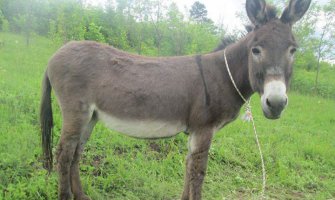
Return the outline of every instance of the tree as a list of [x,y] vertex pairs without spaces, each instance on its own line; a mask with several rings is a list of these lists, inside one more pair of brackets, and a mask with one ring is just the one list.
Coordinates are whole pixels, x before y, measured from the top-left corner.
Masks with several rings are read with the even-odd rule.
[[316,65],[317,65],[317,60],[315,55],[316,37],[317,24],[319,16],[319,8],[317,4],[313,2],[308,11],[305,15],[294,27],[294,34],[299,45],[299,50],[296,57],[295,64],[298,68],[302,68],[308,71],[313,70],[314,70]]
[[58,36],[62,41],[64,43],[70,40],[80,40],[84,39],[84,35],[86,30],[82,9],[78,3],[74,0],[67,0],[69,1],[59,2],[55,1],[53,5],[52,5],[55,9],[54,8],[54,12],[56,12],[56,17],[55,19],[56,27],[55,29]]
[[165,0],[154,0],[151,5],[152,7],[152,11],[150,15],[150,22],[154,29],[154,44],[157,49],[157,55],[161,55],[162,41],[164,37],[164,30],[166,30],[166,24],[164,21],[165,16],[164,15],[164,9],[166,9],[167,8],[166,3],[169,1]]
[[4,18],[9,21],[4,21],[4,22],[9,24],[11,30],[15,31],[24,35],[26,40],[26,44],[29,45],[31,36],[34,31],[36,23],[36,19],[34,14],[34,6],[33,6],[36,2],[36,0],[17,0],[15,1],[3,0],[1,4],[2,4],[2,12],[4,16]]
[[86,32],[84,36],[86,40],[90,40],[100,42],[105,42],[105,39],[101,32],[101,26],[97,26],[94,22],[91,22],[88,27]]
[[196,1],[192,6],[189,12],[190,12],[190,18],[197,22],[206,22],[210,19],[207,16],[208,12],[206,6],[198,1]]
[[334,60],[335,58],[335,49],[334,51],[335,43],[334,37],[335,27],[335,0],[332,0],[322,8],[322,12],[324,16],[323,23],[319,37],[317,37],[316,55],[317,57],[317,69],[315,81],[315,89],[318,90],[319,75],[320,69],[320,62],[323,60]]
[[183,15],[179,10],[177,4],[173,2],[174,3],[171,3],[168,9],[167,15],[167,19],[168,33],[167,40],[165,41],[165,45],[168,46],[170,53],[171,51],[173,55],[181,55],[185,54],[188,41],[188,38],[186,30],[186,25],[183,20],[184,20],[184,16]]
[[0,30],[4,32],[8,32],[9,30],[9,23],[8,21],[3,14],[1,10],[0,11]]
[[[126,5],[122,6],[121,7],[118,3],[116,7],[115,7],[112,0],[108,0],[111,1],[107,5],[105,9],[104,15],[102,17],[102,22],[101,26],[105,36],[106,42],[118,48],[125,50],[129,50],[131,49],[128,37],[129,35],[128,29],[132,26],[129,25],[129,18],[124,14],[124,10],[125,10],[127,6]],[[124,1],[118,0],[118,2],[122,2]]]
[[31,35],[33,31],[33,27],[35,23],[34,23],[35,21],[33,16],[29,14],[23,14],[25,15],[20,15],[15,18],[14,17],[15,24],[19,27],[21,32],[25,35],[26,41],[26,45],[29,46],[30,42]]

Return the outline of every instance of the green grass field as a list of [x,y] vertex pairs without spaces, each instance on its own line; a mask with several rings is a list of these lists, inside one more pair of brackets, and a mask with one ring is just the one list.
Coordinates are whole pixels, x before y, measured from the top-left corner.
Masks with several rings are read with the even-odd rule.
[[[0,199],[13,200],[57,199],[57,175],[54,171],[49,177],[42,167],[38,115],[41,78],[48,60],[59,46],[44,38],[34,37],[30,47],[26,47],[23,37],[0,33],[0,39],[6,43],[0,47]],[[266,198],[271,199],[335,199],[335,101],[318,97],[306,96],[291,91],[289,97],[291,102],[280,120],[272,121],[265,119],[261,112],[258,95],[254,95],[252,101],[255,120],[264,153],[267,173]],[[95,200],[111,199],[170,200],[179,198],[182,191],[184,168],[184,159],[187,152],[187,135],[181,134],[171,139],[153,140],[138,140],[110,131],[99,123],[86,147],[81,166],[82,178],[85,191]],[[255,143],[251,124],[238,119],[216,134],[210,152],[208,171],[203,190],[204,200],[229,199],[258,199],[261,188],[261,167],[257,147]],[[54,140],[55,146],[58,140],[61,124],[59,109],[54,99],[55,137]]]

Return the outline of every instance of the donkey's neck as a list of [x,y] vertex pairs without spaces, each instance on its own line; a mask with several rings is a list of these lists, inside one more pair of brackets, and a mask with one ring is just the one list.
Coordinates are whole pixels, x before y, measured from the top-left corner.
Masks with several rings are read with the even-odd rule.
[[248,62],[248,58],[249,54],[248,53],[247,42],[247,38],[245,38],[230,46],[226,48],[226,54],[228,66],[231,71],[233,78],[242,94],[244,98],[249,99],[250,97],[253,93],[253,91],[250,84],[249,77]]
[[[253,93],[250,83],[249,79],[248,62],[247,38],[244,38],[235,43],[231,45],[226,48],[226,55],[228,67],[236,84],[237,87],[240,91],[245,99],[248,99]],[[219,59],[222,64],[220,67],[224,68],[223,70],[223,77],[225,80],[225,82],[230,82],[231,87],[234,87],[231,79],[228,74],[226,67],[226,64],[224,60],[224,50],[219,52]],[[233,88],[238,96],[239,100],[243,101],[239,95],[235,88]]]

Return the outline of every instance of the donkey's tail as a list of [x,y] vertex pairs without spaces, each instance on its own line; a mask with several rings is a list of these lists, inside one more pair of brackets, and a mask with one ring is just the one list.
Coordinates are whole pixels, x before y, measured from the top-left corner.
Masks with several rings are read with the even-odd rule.
[[48,75],[45,73],[42,84],[42,94],[40,108],[40,119],[41,131],[42,135],[41,135],[43,154],[44,155],[43,164],[44,168],[48,170],[49,174],[51,172],[53,164],[52,146],[53,138],[52,132],[53,122],[52,108],[51,101],[51,89],[52,89]]

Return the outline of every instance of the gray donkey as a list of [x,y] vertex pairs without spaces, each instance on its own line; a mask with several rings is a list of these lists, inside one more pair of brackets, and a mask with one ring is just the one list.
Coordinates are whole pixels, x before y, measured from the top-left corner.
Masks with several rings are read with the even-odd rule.
[[[50,61],[44,75],[40,117],[42,133],[42,143],[45,159],[45,167],[50,170],[53,164],[52,149],[52,131],[53,121],[51,103],[51,89],[53,88],[61,108],[63,120],[62,131],[56,157],[59,175],[59,199],[66,200],[71,199],[73,194],[75,199],[84,200],[91,199],[84,194],[80,180],[79,169],[80,156],[95,124],[100,120],[112,129],[130,136],[140,138],[159,138],[170,137],[182,132],[189,133],[189,137],[184,188],[181,199],[201,200],[201,190],[206,171],[209,150],[214,133],[236,118],[244,102],[234,87],[226,67],[230,67],[231,75],[244,98],[249,98],[255,91],[261,95],[261,104],[265,117],[272,119],[279,118],[288,101],[286,93],[289,85],[294,57],[297,46],[292,30],[293,24],[299,20],[309,8],[311,0],[291,0],[279,18],[274,8],[266,5],[265,0],[246,0],[247,14],[254,27],[246,36],[225,49],[207,54],[194,56],[164,57],[153,58],[130,54],[97,42],[70,42],[57,51]],[[226,57],[228,66],[225,64]]]

